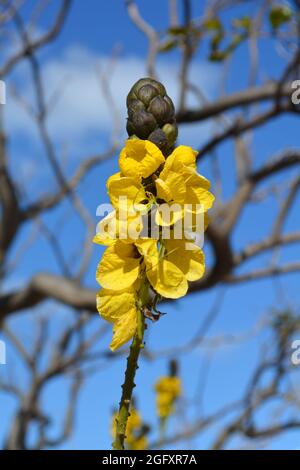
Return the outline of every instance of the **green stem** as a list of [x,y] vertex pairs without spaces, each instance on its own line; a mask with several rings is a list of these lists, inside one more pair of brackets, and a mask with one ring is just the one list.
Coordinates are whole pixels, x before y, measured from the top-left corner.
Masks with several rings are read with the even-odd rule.
[[143,341],[145,326],[145,320],[143,312],[143,307],[147,304],[149,289],[148,282],[145,282],[140,291],[138,310],[137,329],[130,348],[130,352],[127,361],[127,367],[125,373],[125,380],[122,386],[122,393],[118,415],[116,419],[116,434],[115,439],[112,445],[114,450],[124,450],[124,443],[126,436],[126,429],[128,418],[131,412],[129,412],[133,389],[136,386],[134,382],[136,371],[138,367],[138,360],[141,349],[144,348]]

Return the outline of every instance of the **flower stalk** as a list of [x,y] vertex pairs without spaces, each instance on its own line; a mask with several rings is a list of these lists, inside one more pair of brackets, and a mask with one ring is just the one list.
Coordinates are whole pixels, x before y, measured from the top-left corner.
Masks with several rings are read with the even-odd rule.
[[140,290],[138,312],[137,329],[131,344],[130,351],[127,361],[127,367],[125,373],[125,380],[122,386],[122,394],[118,414],[116,418],[116,432],[115,439],[113,443],[113,450],[124,450],[124,443],[126,436],[126,429],[128,418],[130,414],[130,407],[133,390],[135,386],[134,382],[136,371],[138,368],[138,361],[140,353],[144,346],[143,340],[145,328],[145,321],[143,309],[148,303],[149,285],[146,280],[142,285]]

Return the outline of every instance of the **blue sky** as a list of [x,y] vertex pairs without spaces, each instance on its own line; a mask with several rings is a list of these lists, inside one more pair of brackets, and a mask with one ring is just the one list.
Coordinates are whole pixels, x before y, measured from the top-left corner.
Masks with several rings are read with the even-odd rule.
[[[76,0],[63,32],[57,40],[39,54],[44,76],[47,96],[51,96],[62,80],[65,85],[48,123],[50,131],[59,153],[67,156],[64,171],[70,175],[82,157],[105,149],[109,143],[111,119],[97,79],[97,65],[106,69],[112,51],[116,46],[123,45],[110,82],[124,125],[126,93],[133,82],[145,74],[144,59],[147,48],[146,40],[130,21],[122,1],[106,2],[90,1],[88,6]],[[288,301],[299,307],[299,275],[290,275],[281,281],[286,295],[279,298],[270,279],[234,287],[219,287],[211,291],[192,295],[163,307],[169,313],[147,331],[146,344],[152,351],[160,351],[184,344],[193,337],[218,295],[224,290],[224,296],[219,314],[209,330],[208,337],[251,333],[261,316],[274,306],[285,307]],[[179,430],[186,421],[192,421],[200,414],[199,391],[201,373],[209,364],[208,381],[203,394],[203,406],[207,413],[239,397],[258,356],[266,335],[263,331],[253,335],[242,345],[229,344],[223,348],[203,346],[180,356],[180,370],[186,399],[196,402],[181,416],[174,418],[170,430]],[[125,363],[124,356],[94,376],[82,391],[74,435],[63,447],[74,449],[109,448],[111,440],[109,433],[110,417],[113,407],[118,404]],[[26,201],[54,188],[56,183],[49,169],[35,130],[22,110],[10,98],[5,108],[7,129],[11,136],[10,145],[11,167],[16,181],[30,181],[30,189],[24,197]],[[298,146],[296,121],[290,117],[280,118],[256,132],[251,147],[256,167],[283,148]],[[233,236],[233,247],[238,248],[267,234],[277,205],[270,197],[258,207],[254,203],[244,212]],[[167,369],[167,357],[154,361],[142,361],[137,378],[136,395],[138,406],[145,421],[156,427],[153,384]],[[50,254],[47,242],[40,237],[25,253],[17,269],[6,282],[4,290],[21,285],[31,276],[40,271],[58,272],[58,267]],[[72,257],[83,235],[82,226],[78,218],[71,218],[68,201],[44,217],[44,223],[56,229],[67,260]],[[108,201],[105,188],[106,177],[117,170],[117,156],[105,162],[80,185],[80,195],[97,224],[95,213],[97,204]],[[206,61],[202,50],[195,58],[191,71],[191,81],[201,86],[208,99],[216,99],[220,82],[221,68]],[[14,319],[10,322],[25,342],[30,342],[33,316],[40,310],[52,312],[55,332],[61,317],[68,318],[68,312],[50,301],[34,312]],[[230,64],[227,92],[240,90],[247,86],[248,58],[246,47],[242,46],[236,52]],[[173,99],[177,100],[176,77],[178,70],[178,53],[172,52],[159,57],[157,71]],[[232,142],[227,142],[219,148],[221,170],[224,181],[224,197],[228,199],[234,187],[235,176],[233,171],[234,149]],[[272,41],[266,41],[262,46],[263,58],[259,80],[278,76],[284,63],[276,53]],[[197,148],[209,138],[213,122],[180,127],[180,142]],[[146,19],[161,31],[167,24],[167,1],[138,2]],[[65,399],[65,384],[62,380],[53,384],[43,399],[59,423]],[[21,88],[27,97],[33,95],[26,64],[21,64],[8,81]],[[8,397],[1,396],[0,440],[4,434],[12,415],[14,404]],[[208,432],[187,442],[178,443],[179,448],[208,448],[213,433]],[[299,444],[299,435],[295,432],[273,441],[272,448],[296,448]],[[96,288],[94,274],[102,249],[95,247],[91,266],[85,278],[86,285]],[[16,363],[17,380],[21,383],[25,380],[24,372],[9,346],[7,368]],[[299,228],[299,216],[294,209],[287,222],[286,231]],[[11,260],[28,235],[29,228],[25,227],[18,238],[11,254]],[[295,246],[284,251],[281,260],[287,261],[295,258]],[[208,160],[198,168],[206,177],[211,178],[211,166]],[[51,13],[59,2],[55,0],[51,4],[47,18],[40,25],[41,30],[47,27]],[[264,255],[245,267],[264,266],[268,259]],[[202,2],[193,1],[193,16],[200,16]],[[23,9],[24,17],[28,16],[34,2],[27,0]],[[98,349],[105,350],[110,342],[110,332]],[[236,15],[247,13],[247,7],[236,10]],[[209,249],[206,245],[207,262],[211,262]],[[103,320],[95,318],[95,326]],[[0,365],[0,375],[5,369]],[[76,270],[76,258],[72,264]]]

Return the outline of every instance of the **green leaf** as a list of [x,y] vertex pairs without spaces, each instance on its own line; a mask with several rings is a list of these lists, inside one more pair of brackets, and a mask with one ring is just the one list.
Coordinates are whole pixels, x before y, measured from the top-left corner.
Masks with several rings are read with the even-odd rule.
[[251,20],[249,16],[242,16],[244,17],[234,19],[232,23],[234,27],[243,29],[247,31],[247,32],[250,30],[251,26]]
[[179,26],[168,28],[168,32],[170,36],[180,37],[188,35],[188,34],[194,37],[194,38],[198,38],[202,36],[202,31],[197,27],[192,25],[188,27]]
[[213,50],[217,49],[221,42],[224,36],[221,32],[214,35],[211,40],[211,46]]
[[176,39],[168,39],[160,46],[159,51],[160,52],[167,52],[173,49],[178,46],[178,40]]
[[213,43],[212,45],[211,43],[211,50],[209,58],[210,61],[217,61],[219,62],[224,60],[232,53],[233,53],[236,48],[248,37],[248,33],[241,33],[233,36],[231,42],[222,50],[218,49],[218,44],[214,47]]
[[188,33],[188,28],[184,26],[172,26],[172,27],[168,29],[168,33],[171,34],[173,35],[171,36],[180,36]]
[[226,52],[217,50],[212,50],[209,56],[209,60],[215,62],[221,62],[227,57]]
[[277,6],[273,6],[269,14],[269,20],[273,29],[275,30],[290,20],[293,14],[292,10],[286,5],[275,5]]
[[209,31],[219,31],[223,30],[223,27],[221,22],[219,18],[215,17],[208,20],[204,23],[204,27]]
[[245,34],[238,34],[234,35],[229,46],[231,50],[233,50],[247,38],[247,34],[243,33]]
[[188,33],[188,29],[187,27],[179,26],[173,26],[175,27],[170,27],[168,30],[169,34],[174,35],[172,36],[184,35]]

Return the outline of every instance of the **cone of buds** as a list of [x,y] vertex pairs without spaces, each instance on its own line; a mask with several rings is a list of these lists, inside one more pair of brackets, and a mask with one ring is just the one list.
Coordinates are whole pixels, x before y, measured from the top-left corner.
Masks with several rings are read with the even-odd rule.
[[135,136],[141,139],[147,139],[155,144],[164,153],[168,153],[175,143],[178,132],[175,116],[175,109],[171,98],[167,95],[165,87],[160,83],[153,79],[149,78],[142,78],[131,89],[127,97],[127,108],[128,112],[127,131],[129,136]]

